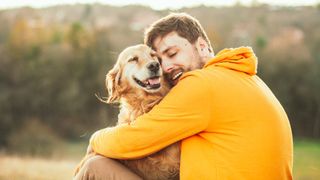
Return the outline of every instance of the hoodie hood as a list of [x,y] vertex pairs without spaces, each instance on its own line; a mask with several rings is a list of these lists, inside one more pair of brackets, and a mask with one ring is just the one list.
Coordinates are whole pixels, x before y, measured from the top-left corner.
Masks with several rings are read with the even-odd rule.
[[213,66],[223,67],[229,69],[241,72],[243,72],[250,75],[255,75],[257,72],[257,62],[258,64],[257,58],[254,53],[251,47],[238,47],[240,48],[225,49],[221,51],[213,58],[206,63],[204,67]]

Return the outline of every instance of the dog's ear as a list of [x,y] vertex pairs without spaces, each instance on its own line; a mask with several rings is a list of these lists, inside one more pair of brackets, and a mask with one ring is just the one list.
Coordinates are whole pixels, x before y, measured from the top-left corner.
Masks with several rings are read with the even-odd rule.
[[109,96],[107,102],[108,103],[112,103],[116,102],[120,100],[120,95],[119,91],[120,81],[121,76],[120,67],[118,63],[107,73],[106,78],[106,85],[108,92]]

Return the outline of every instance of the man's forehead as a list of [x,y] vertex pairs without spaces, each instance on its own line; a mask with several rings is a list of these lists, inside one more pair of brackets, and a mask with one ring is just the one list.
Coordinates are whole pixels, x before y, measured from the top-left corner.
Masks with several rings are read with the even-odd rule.
[[179,46],[179,44],[183,43],[188,40],[185,40],[187,39],[181,37],[175,32],[171,32],[163,37],[159,37],[155,39],[154,43],[155,49],[158,53],[162,53],[166,51],[168,49],[172,47]]

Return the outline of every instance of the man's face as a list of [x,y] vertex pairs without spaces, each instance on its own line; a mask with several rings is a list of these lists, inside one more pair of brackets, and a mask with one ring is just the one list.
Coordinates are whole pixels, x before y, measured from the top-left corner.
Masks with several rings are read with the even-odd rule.
[[156,51],[159,55],[162,60],[161,63],[166,79],[170,82],[171,85],[176,85],[178,81],[180,76],[185,72],[190,71],[196,69],[202,68],[203,64],[204,64],[201,59],[198,51],[195,45],[190,43],[187,39],[181,37],[175,32],[171,32],[165,36],[156,38],[154,42],[154,46]]

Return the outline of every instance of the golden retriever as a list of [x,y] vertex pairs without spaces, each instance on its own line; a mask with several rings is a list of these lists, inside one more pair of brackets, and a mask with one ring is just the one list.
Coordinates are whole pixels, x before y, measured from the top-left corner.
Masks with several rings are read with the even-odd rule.
[[[135,45],[127,48],[121,52],[115,65],[108,73],[106,79],[106,83],[109,95],[107,102],[111,103],[119,101],[121,106],[118,118],[118,123],[130,123],[136,119],[139,116],[151,110],[153,106],[159,103],[169,90],[169,86],[163,77],[161,67],[155,52],[145,45]],[[122,160],[120,161],[144,179],[171,179],[178,178],[179,173],[180,151],[179,144],[174,144],[158,152],[142,159],[130,160]]]
[[[108,101],[101,100],[107,103],[120,102],[120,112],[118,116],[118,124],[126,123],[130,124],[132,122],[139,116],[151,110],[153,106],[159,103],[169,90],[169,84],[164,80],[161,67],[157,55],[152,49],[145,45],[140,44],[135,46],[131,46],[122,51],[119,55],[116,63],[112,69],[108,73],[106,77],[106,84],[109,96]],[[141,159],[127,160],[118,160],[134,172],[144,179],[149,180],[156,180],[179,179],[180,155],[180,143],[177,142],[156,153]]]

